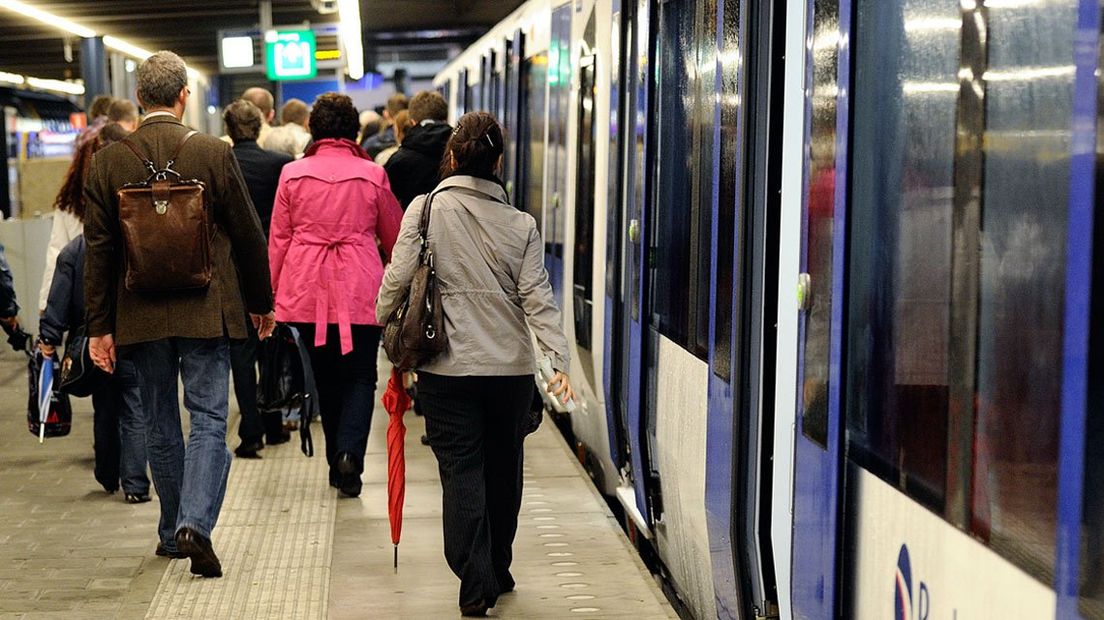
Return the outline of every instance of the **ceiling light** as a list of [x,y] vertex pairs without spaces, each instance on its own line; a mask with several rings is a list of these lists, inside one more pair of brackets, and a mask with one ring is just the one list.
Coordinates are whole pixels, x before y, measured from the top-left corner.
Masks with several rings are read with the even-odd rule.
[[109,35],[103,37],[105,46],[109,48],[122,53],[139,59],[144,60],[154,53],[136,46],[128,42]]
[[364,74],[362,31],[359,0],[339,0],[338,4],[340,16],[340,37],[347,60],[347,73],[352,80],[360,80]]
[[0,71],[0,82],[18,85],[24,84],[25,80],[22,75]]
[[73,95],[82,95],[86,92],[83,84],[52,79],[44,79],[32,77],[26,77],[26,83],[30,86],[36,88],[61,92]]
[[90,29],[27,4],[18,0],[8,0],[0,5],[0,7],[6,8],[20,14],[31,18],[50,26],[58,28],[77,36],[85,38],[96,36],[96,32]]

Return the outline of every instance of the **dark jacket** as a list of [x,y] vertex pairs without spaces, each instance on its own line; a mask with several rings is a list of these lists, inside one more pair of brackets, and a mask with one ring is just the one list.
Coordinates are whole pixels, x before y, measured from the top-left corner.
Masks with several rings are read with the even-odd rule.
[[[129,292],[124,285],[123,242],[118,223],[117,189],[126,183],[144,180],[148,175],[141,162],[123,142],[106,146],[94,156],[86,183],[87,210],[85,224],[86,253],[85,290],[89,336],[113,335],[118,346],[178,337],[247,339],[246,312],[264,314],[274,310],[267,256],[267,245],[257,212],[253,207],[230,145],[212,136],[200,134],[189,140],[178,156],[174,168],[183,178],[195,178],[205,183],[210,201],[212,280],[207,290],[152,295]],[[146,119],[128,139],[162,167],[188,130],[176,119],[165,114]]]
[[415,197],[429,193],[437,186],[442,158],[448,141],[452,133],[452,127],[443,122],[424,122],[407,130],[400,148],[390,157],[385,166],[393,192],[405,210]]
[[85,312],[83,274],[86,250],[85,239],[82,234],[70,242],[63,248],[58,257],[45,311],[40,320],[40,336],[43,342],[55,346],[61,346],[65,332],[83,323]]
[[386,127],[382,132],[366,137],[362,140],[361,145],[374,160],[378,156],[380,152],[397,144],[393,125]]
[[19,307],[16,301],[16,294],[14,288],[14,282],[12,272],[4,254],[4,248],[0,244],[0,318],[9,318],[18,314]]
[[286,154],[262,149],[255,140],[245,140],[234,143],[233,152],[238,162],[253,204],[259,215],[264,233],[268,236],[275,197],[281,172],[285,164],[292,162],[294,158]]

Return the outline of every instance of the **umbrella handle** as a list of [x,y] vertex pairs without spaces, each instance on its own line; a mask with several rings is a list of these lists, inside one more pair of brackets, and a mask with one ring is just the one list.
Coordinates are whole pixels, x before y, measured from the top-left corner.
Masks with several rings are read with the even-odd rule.
[[398,546],[396,543],[394,546],[394,570],[397,575],[398,561]]

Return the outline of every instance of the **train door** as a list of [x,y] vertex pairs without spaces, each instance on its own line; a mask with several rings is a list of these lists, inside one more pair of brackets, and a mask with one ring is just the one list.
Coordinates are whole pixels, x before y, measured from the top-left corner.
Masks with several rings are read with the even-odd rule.
[[[607,401],[612,409],[621,440],[619,466],[622,471],[622,483],[617,490],[617,497],[629,517],[628,524],[645,537],[651,537],[651,524],[647,516],[642,415],[641,400],[642,348],[644,329],[644,206],[646,202],[648,177],[646,173],[650,86],[649,21],[651,0],[625,0],[621,6],[622,38],[620,97],[622,101],[621,179],[622,189],[617,211],[616,226],[618,233],[617,247],[619,256],[616,271],[619,280],[611,307],[616,331],[610,356],[611,396]],[[608,226],[613,229],[615,220],[611,216]]]
[[566,221],[567,164],[568,123],[572,76],[571,25],[573,4],[569,3],[554,9],[551,15],[552,22],[547,76],[549,88],[549,116],[548,163],[551,167],[548,183],[548,199],[544,233],[546,265],[557,303],[562,309],[564,301],[564,249]]
[[842,255],[843,211],[845,183],[839,182],[838,161],[846,168],[846,106],[837,105],[837,96],[848,75],[846,50],[840,48],[840,0],[808,0],[807,23],[806,89],[804,183],[802,219],[799,337],[793,519],[792,596],[795,618],[837,617],[837,541],[841,455],[838,360],[841,346],[838,327],[841,320],[839,304],[834,302],[842,292]]

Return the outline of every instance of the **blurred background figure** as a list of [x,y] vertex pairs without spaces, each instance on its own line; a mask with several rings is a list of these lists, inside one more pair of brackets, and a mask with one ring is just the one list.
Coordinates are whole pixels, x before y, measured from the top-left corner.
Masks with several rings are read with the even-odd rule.
[[397,143],[394,131],[394,121],[400,111],[408,108],[408,100],[405,94],[397,93],[389,98],[383,112],[384,126],[383,130],[374,137],[363,141],[364,148],[373,159],[383,150]]
[[108,110],[108,122],[101,131],[101,139],[109,143],[119,141],[137,129],[139,118],[138,108],[132,101],[125,99],[114,100]]
[[[284,166],[294,160],[291,155],[263,149],[256,143],[263,121],[262,111],[248,100],[240,99],[226,107],[223,117],[227,131],[234,144],[233,151],[239,165],[253,204],[259,215],[266,238],[269,232],[274,200],[281,172]],[[266,444],[271,445],[289,442],[290,432],[283,430],[281,413],[260,415],[257,404],[257,372],[256,368],[258,339],[251,322],[247,321],[250,335],[245,339],[233,339],[230,344],[231,368],[236,397],[241,415],[238,433],[241,443],[234,451],[236,456],[244,458],[260,458],[258,453]],[[277,132],[285,127],[279,127],[270,132],[270,139],[277,136]],[[298,102],[305,110],[307,105]]]
[[361,126],[358,142],[363,148],[371,140],[376,138],[382,129],[384,125],[383,117],[374,110],[365,110],[360,113],[359,121]]
[[311,141],[311,135],[308,129],[308,122],[310,110],[307,104],[301,100],[293,98],[288,100],[281,109],[281,125],[272,129],[260,146],[267,150],[288,155],[294,158],[301,157]]
[[397,151],[387,161],[386,170],[394,193],[405,210],[415,197],[430,193],[437,185],[445,147],[452,133],[452,128],[447,123],[448,107],[443,97],[435,91],[422,91],[415,95],[409,106],[409,113],[412,126],[404,134],[404,141]]
[[396,144],[380,152],[374,159],[379,165],[384,166],[393,154],[397,152],[403,141],[406,132],[410,126],[410,118],[408,110],[401,110],[396,116],[394,122],[394,133],[396,140]]

